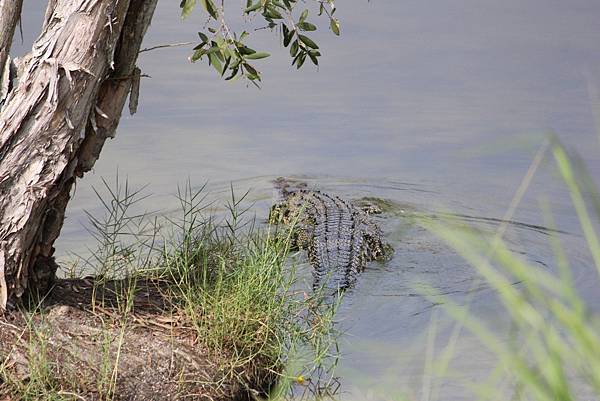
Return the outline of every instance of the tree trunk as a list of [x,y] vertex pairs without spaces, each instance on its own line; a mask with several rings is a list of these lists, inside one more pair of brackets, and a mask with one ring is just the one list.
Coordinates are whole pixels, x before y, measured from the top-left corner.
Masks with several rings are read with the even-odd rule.
[[10,61],[9,54],[15,29],[20,17],[22,5],[22,0],[0,0],[0,109],[6,97],[10,88]]
[[15,29],[20,17],[22,5],[22,0],[0,0],[0,76],[2,76],[3,69],[9,54]]
[[47,291],[56,271],[53,244],[62,229],[65,210],[75,178],[90,170],[97,159],[106,138],[114,135],[126,97],[135,78],[135,64],[142,39],[151,20],[157,0],[55,0],[49,2],[44,28],[32,51],[21,63],[18,85],[9,95],[0,115],[0,310],[12,304],[27,290],[42,293]]

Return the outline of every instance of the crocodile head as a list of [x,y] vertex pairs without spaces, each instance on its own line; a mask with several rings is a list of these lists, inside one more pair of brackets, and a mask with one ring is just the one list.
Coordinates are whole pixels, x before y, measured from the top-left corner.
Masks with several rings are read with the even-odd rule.
[[365,253],[366,260],[374,260],[383,262],[388,261],[394,256],[395,250],[391,245],[384,241],[383,237],[378,232],[378,235],[364,234],[364,240],[367,245],[365,248],[366,255]]

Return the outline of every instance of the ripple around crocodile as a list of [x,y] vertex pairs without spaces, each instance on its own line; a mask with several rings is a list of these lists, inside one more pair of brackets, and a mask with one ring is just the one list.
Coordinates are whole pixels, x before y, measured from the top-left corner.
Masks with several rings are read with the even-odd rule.
[[340,292],[350,287],[355,283],[357,276],[365,267],[366,263],[375,260],[384,260],[391,255],[391,247],[385,243],[381,230],[366,211],[339,197],[316,191],[304,189],[289,190],[289,185],[281,185],[282,181],[278,181],[283,200],[272,207],[269,221],[276,223],[294,224],[294,245],[307,251],[309,261],[313,267],[313,289],[322,289],[330,293]]

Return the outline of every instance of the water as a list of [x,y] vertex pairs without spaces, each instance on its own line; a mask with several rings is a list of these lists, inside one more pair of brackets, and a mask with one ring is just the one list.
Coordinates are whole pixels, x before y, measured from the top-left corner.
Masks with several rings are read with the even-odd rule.
[[[240,193],[250,188],[258,216],[264,217],[273,195],[271,180],[280,175],[302,176],[313,185],[345,197],[373,196],[390,199],[409,209],[431,214],[443,208],[479,218],[501,218],[546,133],[552,131],[584,157],[594,175],[600,171],[600,152],[592,112],[600,103],[592,94],[600,84],[599,24],[600,3],[595,0],[554,1],[544,0],[470,0],[437,2],[376,0],[340,4],[341,38],[321,31],[315,35],[324,53],[319,70],[308,66],[299,72],[291,67],[285,51],[278,49],[276,34],[256,33],[256,47],[274,54],[268,62],[257,62],[265,78],[262,90],[222,81],[205,64],[188,64],[189,49],[174,48],[143,53],[138,61],[144,73],[153,77],[143,80],[138,115],[123,118],[116,139],[108,142],[93,172],[79,181],[57,249],[59,255],[82,250],[92,241],[83,228],[85,210],[98,211],[99,204],[91,188],[100,186],[102,177],[112,180],[118,172],[136,185],[149,184],[153,209],[174,210],[176,184],[189,180],[198,186],[208,180],[213,196],[226,200],[230,182]],[[431,236],[400,218],[384,221],[385,231],[397,252],[390,264],[369,266],[339,312],[347,333],[342,342],[343,357],[340,368],[343,400],[382,399],[382,394],[395,395],[405,392],[412,399],[428,399],[427,383],[423,378],[427,333],[436,307],[414,293],[414,283],[426,282],[465,303],[472,272],[464,262]],[[572,259],[578,285],[591,305],[598,305],[597,283],[568,197],[550,162],[542,164],[513,219],[530,224],[541,224],[538,199],[549,199]],[[203,22],[199,15],[181,23],[176,2],[161,2],[145,42],[146,46],[194,40]],[[511,246],[535,264],[554,266],[546,235],[531,228],[512,226],[507,234]],[[475,380],[484,376],[493,359],[465,333],[458,348],[463,356],[452,364]],[[502,309],[487,290],[477,293],[472,311],[496,326],[503,327]],[[36,36],[43,9],[36,1],[26,1],[23,25],[26,44]],[[469,399],[462,387],[446,383],[436,399]],[[438,348],[448,336],[447,321],[441,316]]]

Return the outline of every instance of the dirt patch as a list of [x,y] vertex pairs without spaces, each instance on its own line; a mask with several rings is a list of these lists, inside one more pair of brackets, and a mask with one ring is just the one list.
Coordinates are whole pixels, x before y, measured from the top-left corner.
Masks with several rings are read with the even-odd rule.
[[[124,280],[107,282],[100,286],[92,279],[58,280],[49,297],[36,309],[13,311],[0,318],[0,355],[2,366],[0,380],[0,400],[18,400],[25,393],[33,399],[42,398],[44,392],[51,393],[62,399],[111,400],[222,400],[248,398],[248,394],[269,380],[269,373],[232,371],[226,353],[208,350],[184,315],[172,306],[164,290],[165,282],[142,280],[135,283],[135,291],[131,292],[131,283]],[[125,290],[134,296],[124,296]]]

